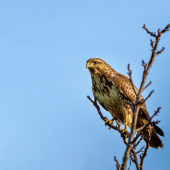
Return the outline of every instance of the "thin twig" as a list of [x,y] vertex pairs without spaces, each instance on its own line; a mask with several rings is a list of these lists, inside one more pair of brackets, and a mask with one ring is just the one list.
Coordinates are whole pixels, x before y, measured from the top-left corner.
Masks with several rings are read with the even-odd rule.
[[153,39],[149,40],[152,42],[150,43],[152,48],[154,48],[154,41],[151,40]]
[[130,152],[130,156],[129,156],[134,163],[135,163],[135,161],[133,157],[132,156],[132,152]]
[[144,147],[143,146],[140,150],[135,153],[136,154],[140,153],[140,151],[141,153]]
[[130,161],[128,170],[130,170],[131,163],[131,159]]
[[136,92],[134,84],[132,80],[132,70],[130,70],[130,64],[128,64],[128,73],[129,77],[133,90],[136,96],[137,94],[137,92]]
[[146,28],[145,23],[143,27],[147,32],[147,33],[154,37],[156,37],[156,34],[152,32],[151,32]]
[[143,89],[144,90],[150,85],[152,84],[151,80]]
[[140,170],[143,170],[143,165],[144,159],[147,155],[147,152],[149,148],[149,144],[151,137],[151,133],[150,135],[149,130],[148,128],[149,137],[148,135],[146,145],[144,153],[140,155],[141,162],[140,163]]
[[160,122],[160,120],[156,120],[158,121],[152,121],[153,124],[159,124]]
[[101,119],[105,121],[105,118],[102,114],[100,110],[100,107],[98,106],[96,97],[94,95],[94,102],[88,95],[87,97],[93,104],[96,108],[101,118]]
[[136,129],[136,133],[137,132],[141,131],[144,127],[144,126],[139,127],[141,128]]
[[116,166],[117,170],[120,170],[121,168],[119,163],[117,159],[116,160],[116,156],[114,156],[114,161],[116,162]]
[[141,136],[141,138],[139,140],[135,145],[136,148],[139,144],[144,138]]
[[158,55],[163,52],[165,48],[163,47],[159,52],[158,50],[156,54]]
[[144,104],[149,97],[151,97],[151,96],[154,91],[155,90],[152,90],[149,95],[145,98],[145,100],[140,101],[139,105],[140,105]]
[[166,31],[170,31],[168,29],[170,28],[170,24],[166,26],[165,29],[162,30],[161,33],[165,33]]
[[136,167],[137,170],[140,170],[140,167],[137,156],[138,155],[134,154],[134,158]]

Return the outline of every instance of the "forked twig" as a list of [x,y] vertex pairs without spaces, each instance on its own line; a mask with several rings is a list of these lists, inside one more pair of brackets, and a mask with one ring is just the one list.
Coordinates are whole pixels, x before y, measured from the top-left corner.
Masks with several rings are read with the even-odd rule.
[[154,91],[153,89],[148,96],[144,99],[143,99],[139,102],[139,106],[140,105],[144,104],[149,97],[151,97],[151,96]]
[[154,37],[156,37],[156,34],[152,32],[151,32],[146,28],[145,23],[143,27],[147,32],[147,33]]

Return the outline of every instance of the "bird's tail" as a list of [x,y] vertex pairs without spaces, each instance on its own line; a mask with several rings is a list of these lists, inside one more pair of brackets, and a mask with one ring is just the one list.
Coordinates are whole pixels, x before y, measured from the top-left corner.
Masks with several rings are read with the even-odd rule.
[[[152,148],[158,148],[156,149],[160,148],[158,147],[163,148],[163,144],[161,140],[157,134],[157,133],[162,136],[164,136],[164,134],[162,130],[157,126],[154,124],[154,128],[152,129],[152,133],[151,138],[149,143]],[[148,136],[148,134],[145,130],[144,135],[145,136],[146,136],[146,132]],[[146,139],[145,140],[146,142]]]

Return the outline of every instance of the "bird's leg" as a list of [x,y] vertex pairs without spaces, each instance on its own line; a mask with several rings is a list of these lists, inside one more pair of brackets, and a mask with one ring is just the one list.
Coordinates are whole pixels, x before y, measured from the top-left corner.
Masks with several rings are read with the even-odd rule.
[[125,124],[125,128],[126,129],[122,130],[122,134],[125,134],[125,138],[127,138],[129,134],[128,130],[127,129],[127,119],[125,114],[124,118],[126,118],[124,120]]

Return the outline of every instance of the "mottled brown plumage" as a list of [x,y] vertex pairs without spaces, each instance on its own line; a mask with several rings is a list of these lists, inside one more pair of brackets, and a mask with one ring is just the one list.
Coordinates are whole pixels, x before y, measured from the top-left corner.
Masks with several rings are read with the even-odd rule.
[[[124,101],[127,100],[131,102],[135,102],[136,98],[136,96],[133,89],[130,81],[129,78],[117,72],[109,65],[103,60],[98,58],[93,58],[88,60],[86,66],[89,70],[91,74],[92,82],[92,87],[93,93],[102,107],[106,110],[110,112],[113,117],[113,120],[117,119],[121,121],[125,126],[125,132],[127,129],[128,125],[131,129],[132,117],[132,110],[130,106]],[[158,126],[154,125],[152,132],[152,136],[150,142],[150,146],[154,148],[163,147],[163,143],[162,142],[158,136],[157,133],[162,136],[164,136],[163,132]],[[144,102],[142,106],[141,104],[137,123],[137,128],[142,127],[144,124],[145,126],[150,118],[150,117],[145,104]],[[147,131],[144,131],[142,135],[147,136],[148,135]],[[134,85],[136,92],[138,92],[138,88]]]

